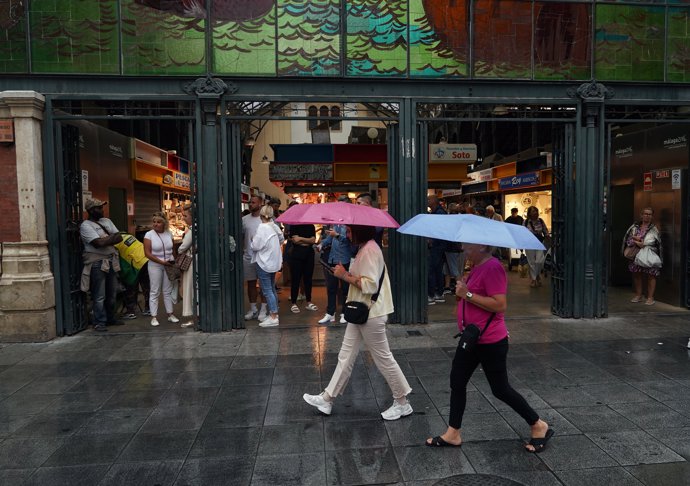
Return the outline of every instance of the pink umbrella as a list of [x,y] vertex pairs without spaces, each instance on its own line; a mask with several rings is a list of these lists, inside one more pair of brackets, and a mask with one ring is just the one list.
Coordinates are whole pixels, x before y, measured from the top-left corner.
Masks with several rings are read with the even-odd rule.
[[275,220],[287,224],[331,224],[354,225],[396,228],[400,226],[391,215],[379,209],[371,207],[342,202],[332,202],[334,203],[311,204],[301,204],[293,205]]

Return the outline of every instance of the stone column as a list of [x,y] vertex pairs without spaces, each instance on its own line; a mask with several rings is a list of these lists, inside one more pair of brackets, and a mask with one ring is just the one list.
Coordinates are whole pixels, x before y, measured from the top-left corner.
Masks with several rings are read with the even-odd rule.
[[[1,243],[0,264],[0,341],[48,341],[56,336],[54,280],[51,270],[46,231],[42,145],[42,124],[45,99],[41,94],[31,91],[0,91],[0,118],[12,119],[14,126],[14,150],[6,153],[13,153],[16,167],[16,196],[18,217],[12,224],[18,224],[18,231]],[[3,230],[4,235],[12,234]]]

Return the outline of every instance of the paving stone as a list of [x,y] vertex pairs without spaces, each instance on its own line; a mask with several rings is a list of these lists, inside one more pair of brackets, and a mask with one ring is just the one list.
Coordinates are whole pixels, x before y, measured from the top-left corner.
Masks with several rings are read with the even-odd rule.
[[193,358],[188,361],[185,367],[185,371],[193,371],[228,370],[233,359],[225,357],[217,357],[215,358]]
[[153,408],[159,405],[160,401],[167,391],[166,389],[152,389],[150,390],[124,391],[119,391],[103,404],[102,409],[106,410],[123,409],[135,409],[139,408],[146,409]]
[[[344,449],[386,448],[391,445],[391,441],[384,425],[384,421],[380,420],[342,421],[333,421],[324,419],[325,441],[325,450],[330,451]],[[322,446],[317,450],[323,450]],[[409,423],[406,419],[404,422]]]
[[656,400],[664,402],[675,400],[686,400],[690,395],[690,389],[682,386],[679,386],[677,382],[670,380],[665,380],[661,381],[632,382],[631,385]]
[[599,402],[606,404],[624,403],[647,402],[652,401],[651,397],[632,386],[624,383],[606,383],[608,384],[588,385],[583,385],[581,388],[584,392],[593,397]]
[[224,405],[217,406],[212,407],[206,417],[203,427],[214,428],[249,427],[263,425],[266,414],[265,406],[253,406],[249,405],[233,408],[228,407]]
[[124,392],[149,391],[156,389],[166,390],[172,387],[176,382],[180,374],[178,371],[161,371],[154,373],[141,373],[139,372],[133,375],[125,382],[121,384],[119,388]]
[[18,486],[23,485],[26,480],[32,475],[35,469],[31,468],[29,469],[0,469],[0,484],[11,486]]
[[554,435],[550,440],[546,448],[539,454],[539,458],[553,471],[594,468],[595,467],[607,467],[618,466],[617,462],[585,435],[574,435],[564,436]]
[[250,484],[254,463],[254,457],[236,457],[231,460],[224,458],[188,459],[184,464],[175,483],[176,486],[245,486]]
[[309,366],[307,367],[285,367],[275,368],[273,376],[272,384],[277,385],[283,385],[301,383],[312,383],[320,381],[321,377],[320,370],[318,367]]
[[15,432],[36,418],[34,415],[0,415],[0,438],[4,438],[9,437]]
[[162,431],[185,430],[198,430],[204,422],[205,418],[211,407],[203,407],[195,406],[193,407],[161,407],[155,410],[148,418],[140,430],[144,433],[152,433]]
[[67,377],[42,377],[38,378],[22,388],[22,393],[31,394],[59,394],[68,390],[80,381],[84,376],[69,376]]
[[348,449],[326,452],[326,472],[327,480],[326,484],[334,485],[387,484],[396,481],[402,481],[402,474],[398,466],[393,448]]
[[21,415],[38,414],[46,410],[49,406],[57,400],[59,396],[54,394],[30,394],[19,392],[8,397],[0,403],[0,415]]
[[229,369],[225,374],[223,382],[223,386],[261,385],[270,385],[273,379],[274,369],[272,368],[239,368],[235,369]]
[[287,486],[291,485],[298,486],[322,486],[326,483],[325,458],[323,453],[312,453],[289,455],[257,456],[251,481],[252,486],[269,486],[282,485]]
[[43,437],[39,438],[13,438],[5,439],[0,445],[0,469],[20,468],[34,468],[38,467],[56,450],[64,443],[63,439],[48,437]]
[[588,407],[574,407],[558,408],[558,412],[577,428],[580,432],[611,432],[627,430],[639,430],[638,426],[607,406],[603,405]]
[[629,472],[646,485],[655,486],[677,486],[690,484],[690,463],[686,462],[678,462],[674,463],[631,466],[626,468]]
[[126,463],[113,464],[102,481],[99,486],[157,485],[164,486],[171,486],[175,481],[179,472],[184,462],[180,460],[178,461],[130,462]]
[[437,480],[453,475],[474,473],[475,471],[461,448],[434,448],[421,445],[419,446],[406,446],[394,448],[395,453],[405,484],[412,481],[433,479]]
[[56,411],[73,412],[93,412],[99,409],[112,395],[113,390],[102,392],[94,392],[74,393],[70,392],[59,395],[57,399],[51,403],[49,409],[54,412]]
[[91,486],[99,483],[106,473],[108,469],[109,465],[79,465],[77,466],[43,467],[36,470],[24,484],[26,486],[42,486],[48,484],[52,486]]
[[275,355],[261,355],[257,356],[236,356],[233,360],[230,369],[260,368],[274,368],[277,358]]
[[443,433],[448,428],[447,424],[443,418],[439,416],[423,416],[413,415],[396,421],[385,421],[384,425],[393,446],[414,446],[423,445],[426,439]]
[[624,466],[629,466],[641,464],[651,464],[671,462],[684,461],[683,457],[677,454],[650,435],[642,431],[625,431],[621,432],[616,432],[592,434],[587,434],[591,439],[595,443],[612,457],[620,464]]
[[668,427],[670,428],[650,429],[647,430],[648,433],[670,448],[679,455],[683,456],[686,460],[690,460],[690,427]]
[[66,439],[63,445],[50,456],[42,466],[65,466],[95,464],[110,464],[114,462],[120,453],[128,443],[134,434],[102,434],[100,435],[76,435]]
[[172,460],[185,459],[196,437],[197,431],[185,431],[175,431],[163,432],[152,434],[139,433],[134,436],[119,457],[117,462],[149,461]]
[[643,484],[622,467],[605,467],[601,468],[560,471],[556,473],[565,486],[579,486],[583,485],[594,486],[640,486]]
[[72,413],[55,411],[57,412],[49,414],[36,415],[32,420],[12,434],[12,437],[67,437],[73,434],[80,428],[93,416],[93,412],[84,412]]
[[[493,441],[471,442],[463,444],[462,450],[472,466],[478,473],[491,474],[499,474],[503,472],[526,471],[546,471],[547,467],[539,459],[536,454],[526,453],[522,440],[497,440]],[[428,447],[428,449],[436,449]]]
[[159,403],[159,407],[191,407],[195,406],[210,407],[214,404],[219,392],[220,387],[202,388],[178,388],[175,386],[166,392]]
[[153,411],[150,409],[124,409],[122,410],[102,410],[98,412],[77,431],[77,435],[98,435],[103,434],[134,433],[138,431]]
[[279,355],[277,358],[275,366],[276,368],[289,367],[299,367],[308,366],[319,367],[321,363],[321,356],[317,353],[310,353],[308,354],[301,354]]
[[195,459],[198,458],[248,456],[254,457],[257,453],[262,431],[261,427],[213,428],[207,428],[205,427],[200,430],[190,451],[189,458]]
[[67,391],[71,393],[104,393],[108,392],[111,394],[124,383],[132,377],[128,374],[97,374],[85,377]]
[[690,418],[680,414],[674,411],[662,403],[654,402],[644,402],[640,403],[620,404],[610,404],[611,408],[642,428],[661,428],[665,427],[669,424],[673,424],[678,427],[690,426]]
[[567,407],[577,403],[580,406],[593,406],[602,404],[598,400],[585,392],[581,386],[551,386],[535,385],[530,387],[537,395],[552,407]]

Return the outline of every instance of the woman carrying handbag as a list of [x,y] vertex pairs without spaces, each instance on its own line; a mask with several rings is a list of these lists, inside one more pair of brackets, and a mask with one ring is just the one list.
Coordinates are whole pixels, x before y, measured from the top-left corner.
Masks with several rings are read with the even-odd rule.
[[628,268],[633,277],[635,296],[631,299],[631,303],[638,303],[643,301],[643,287],[642,283],[643,275],[647,275],[647,291],[645,305],[655,305],[654,295],[657,277],[661,274],[662,260],[662,244],[658,228],[652,221],[654,212],[652,208],[648,207],[641,212],[641,220],[630,226],[625,235],[621,251],[623,255],[630,260]]
[[187,226],[187,230],[184,235],[183,240],[178,250],[178,257],[188,255],[190,262],[186,270],[182,270],[181,285],[181,291],[183,300],[182,321],[181,327],[185,328],[193,326],[195,321],[194,302],[194,258],[193,231],[193,225],[192,208],[190,204],[184,207],[184,221]]

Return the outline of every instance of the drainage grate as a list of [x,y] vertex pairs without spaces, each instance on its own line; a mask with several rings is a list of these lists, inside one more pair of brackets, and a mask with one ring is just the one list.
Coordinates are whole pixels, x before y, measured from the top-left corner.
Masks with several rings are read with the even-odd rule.
[[416,330],[409,330],[405,332],[407,332],[408,336],[422,336],[422,334],[420,331]]
[[457,475],[446,478],[434,483],[434,486],[523,486],[523,484],[512,480],[497,476],[482,474],[464,474],[462,475]]

